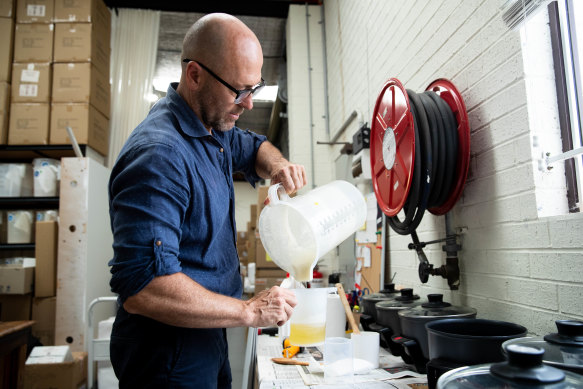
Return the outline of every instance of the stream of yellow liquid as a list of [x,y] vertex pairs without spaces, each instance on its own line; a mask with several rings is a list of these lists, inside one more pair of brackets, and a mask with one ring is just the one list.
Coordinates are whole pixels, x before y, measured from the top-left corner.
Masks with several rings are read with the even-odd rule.
[[291,323],[290,328],[290,336],[289,340],[292,345],[301,346],[311,346],[321,344],[323,344],[325,339],[325,323],[309,324]]
[[298,261],[298,264],[293,263],[292,267],[293,271],[292,275],[296,281],[303,282],[308,282],[312,280],[312,272],[311,261],[308,263],[304,261],[305,263]]

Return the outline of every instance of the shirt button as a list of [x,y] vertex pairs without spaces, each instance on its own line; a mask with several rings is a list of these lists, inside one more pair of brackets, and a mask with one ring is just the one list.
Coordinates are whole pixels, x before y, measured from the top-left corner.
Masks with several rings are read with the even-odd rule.
[[223,150],[225,149],[221,148],[218,150],[222,153],[225,151]]
[[155,242],[156,246],[161,246],[162,244],[161,240],[158,240]]

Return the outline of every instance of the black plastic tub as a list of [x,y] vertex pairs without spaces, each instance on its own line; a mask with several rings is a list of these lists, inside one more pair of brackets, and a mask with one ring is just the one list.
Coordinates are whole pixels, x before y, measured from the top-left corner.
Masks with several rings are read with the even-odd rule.
[[472,365],[505,361],[501,345],[507,340],[526,336],[528,330],[520,325],[508,322],[482,319],[461,319],[445,319],[430,322],[426,324],[430,360],[437,359],[443,359],[465,365]]

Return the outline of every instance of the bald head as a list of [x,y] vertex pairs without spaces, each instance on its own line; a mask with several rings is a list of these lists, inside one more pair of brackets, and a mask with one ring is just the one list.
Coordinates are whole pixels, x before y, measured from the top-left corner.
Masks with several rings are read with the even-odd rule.
[[181,78],[176,91],[192,109],[210,133],[212,129],[224,131],[229,130],[244,110],[249,110],[253,108],[251,93],[237,102],[234,101],[240,90],[252,90],[262,81],[261,72],[263,56],[260,44],[254,33],[238,19],[230,15],[217,13],[204,16],[190,27],[183,41]]
[[182,58],[196,59],[217,72],[224,70],[225,66],[230,66],[234,65],[247,66],[258,61],[262,64],[262,52],[260,44],[254,33],[241,21],[235,17],[227,14],[216,13],[206,15],[193,24],[188,31],[183,41]]

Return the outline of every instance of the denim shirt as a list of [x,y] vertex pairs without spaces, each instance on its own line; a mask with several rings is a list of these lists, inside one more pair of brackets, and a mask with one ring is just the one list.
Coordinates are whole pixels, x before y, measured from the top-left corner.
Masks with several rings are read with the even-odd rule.
[[112,277],[110,283],[112,291],[118,294],[121,303],[144,288],[155,277],[182,272],[210,291],[239,298],[242,288],[236,244],[236,237],[234,191],[232,175],[234,171],[243,172],[247,181],[253,185],[260,179],[254,168],[257,150],[266,137],[234,127],[227,131],[207,131],[200,120],[177,92],[175,83],[169,86],[167,95],[153,107],[145,120],[133,131],[120,153],[111,174],[109,185],[109,200],[114,256],[110,262]]

